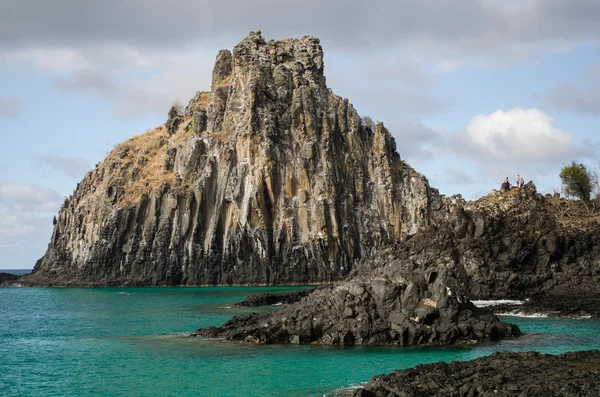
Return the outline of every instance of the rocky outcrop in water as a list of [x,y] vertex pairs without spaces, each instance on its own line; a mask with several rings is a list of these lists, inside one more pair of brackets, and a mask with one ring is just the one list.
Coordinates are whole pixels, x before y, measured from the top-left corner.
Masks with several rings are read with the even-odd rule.
[[402,345],[471,343],[475,341],[496,340],[520,335],[518,327],[500,321],[489,311],[476,308],[471,302],[463,301],[448,288],[443,279],[430,275],[426,279],[422,273],[416,273],[399,275],[393,278],[357,278],[318,289],[297,303],[285,306],[276,312],[235,317],[220,327],[210,327],[197,330],[190,336],[256,343],[288,343],[299,344],[316,343],[332,345],[370,345],[393,344]]
[[441,363],[425,365],[372,378],[365,387],[356,391],[354,397],[431,397],[514,396],[594,397],[600,395],[600,351],[568,353],[557,356],[547,355],[532,352],[526,353],[518,353],[504,352],[466,362]]
[[393,138],[382,124],[367,127],[349,101],[334,94],[326,87],[322,49],[317,38],[309,37],[268,42],[254,31],[231,51],[223,50],[217,55],[210,92],[199,92],[184,110],[175,106],[169,111],[167,124],[123,143],[84,178],[60,210],[48,250],[35,269],[35,273],[22,281],[31,285],[168,285],[273,284],[327,282],[345,277],[355,262],[383,246],[402,241],[430,223],[431,192],[427,180],[401,161]]

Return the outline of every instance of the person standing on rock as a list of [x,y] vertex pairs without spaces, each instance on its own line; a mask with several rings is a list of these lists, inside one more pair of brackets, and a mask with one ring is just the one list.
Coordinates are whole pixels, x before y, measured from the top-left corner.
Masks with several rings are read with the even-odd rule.
[[515,182],[516,182],[515,185],[517,188],[521,186],[519,186],[520,180],[520,175],[517,175]]
[[524,184],[524,181],[523,177],[520,177],[519,182],[519,188],[522,188]]
[[510,190],[510,184],[509,179],[507,176],[504,182],[503,182],[501,186],[501,190],[502,192],[506,192]]

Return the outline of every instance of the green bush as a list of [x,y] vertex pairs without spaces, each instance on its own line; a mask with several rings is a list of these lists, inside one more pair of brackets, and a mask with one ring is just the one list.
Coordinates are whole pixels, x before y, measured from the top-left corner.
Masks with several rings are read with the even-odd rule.
[[583,164],[576,164],[573,160],[570,164],[562,168],[560,175],[564,193],[568,196],[577,198],[586,203],[590,202],[590,198],[593,188],[595,182],[593,173]]

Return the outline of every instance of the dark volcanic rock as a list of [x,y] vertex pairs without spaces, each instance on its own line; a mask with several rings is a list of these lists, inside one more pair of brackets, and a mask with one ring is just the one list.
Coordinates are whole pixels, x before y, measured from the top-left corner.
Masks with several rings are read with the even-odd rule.
[[367,127],[349,101],[333,94],[325,84],[323,52],[318,39],[311,37],[266,42],[259,33],[252,33],[231,51],[223,50],[217,56],[210,93],[199,92],[182,113],[176,106],[170,110],[167,125],[128,140],[115,148],[101,164],[87,174],[60,210],[49,247],[33,274],[22,281],[30,285],[168,285],[293,284],[328,282],[345,278],[356,261],[366,257],[379,247],[400,242],[427,225],[430,219],[430,189],[427,180],[400,159],[393,137],[382,124]]
[[8,273],[0,272],[0,285],[4,284],[9,285],[14,282],[20,279],[23,276]]
[[309,289],[304,289],[290,292],[274,293],[262,293],[248,296],[242,301],[235,304],[236,307],[256,307],[280,304],[291,304],[299,301],[317,289],[318,288],[311,288]]
[[558,356],[544,355],[537,353],[496,353],[490,356],[466,362],[441,363],[425,365],[372,378],[365,387],[355,392],[354,397],[430,397],[511,396],[518,396],[595,397],[600,395],[600,352],[596,350],[586,352],[568,353]]
[[537,193],[534,185],[530,183],[519,189],[514,189],[504,194],[494,193],[472,203],[438,196],[432,203],[432,225],[414,235],[410,240],[393,250],[386,261],[376,260],[364,261],[356,270],[356,275],[373,276],[392,276],[411,268],[415,268],[422,272],[444,276],[449,275],[448,282],[453,291],[470,299],[522,299],[540,295],[589,296],[600,294],[600,224],[595,217],[568,215],[576,210],[577,203],[545,197]]
[[219,328],[209,327],[195,331],[192,336],[258,343],[292,343],[299,344],[316,343],[336,345],[360,345],[394,344],[402,345],[470,343],[474,341],[495,340],[519,335],[519,329],[515,326],[500,321],[489,311],[477,308],[469,302],[461,303],[439,279],[428,283],[423,280],[399,278],[393,279],[384,278],[372,279],[358,278],[316,290],[298,303],[286,306],[276,312],[235,317]]

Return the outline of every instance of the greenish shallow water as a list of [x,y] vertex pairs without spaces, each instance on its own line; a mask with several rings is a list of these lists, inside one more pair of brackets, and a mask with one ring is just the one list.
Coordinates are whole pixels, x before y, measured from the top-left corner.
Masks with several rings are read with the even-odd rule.
[[190,339],[183,336],[201,326],[220,325],[233,315],[247,313],[253,309],[235,309],[229,307],[249,294],[261,292],[279,292],[295,288],[208,288],[73,289],[19,288],[0,288],[0,396],[318,396],[366,381],[374,375],[425,363],[440,361],[468,360],[500,350],[526,351],[531,350],[554,354],[574,350],[600,348],[600,321],[507,318],[529,334],[520,339],[478,346],[438,348],[283,346],[260,346]]

